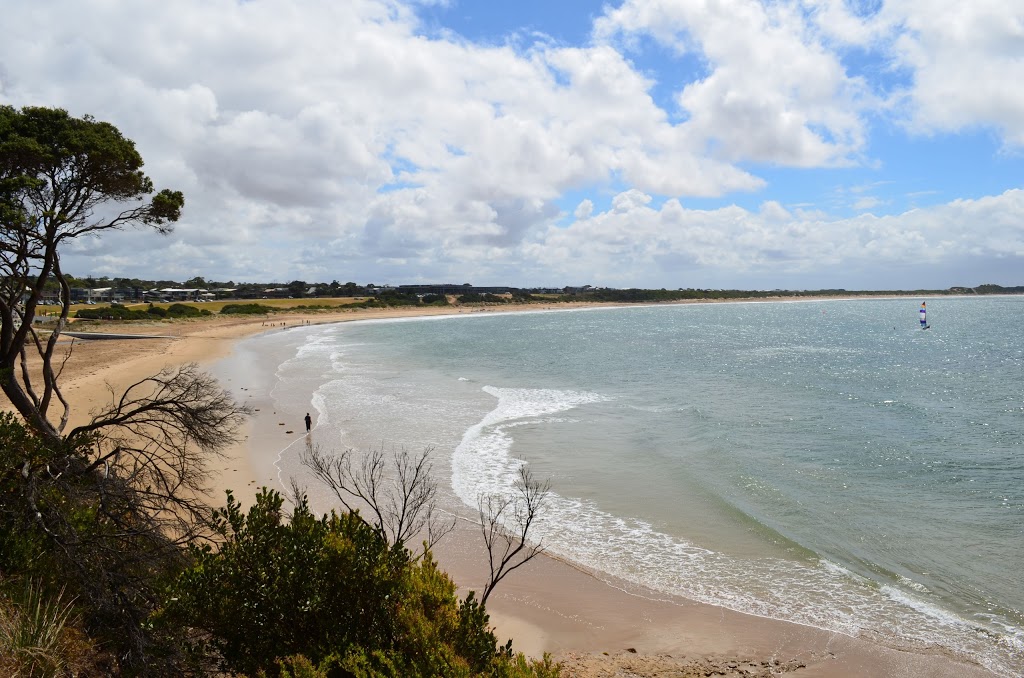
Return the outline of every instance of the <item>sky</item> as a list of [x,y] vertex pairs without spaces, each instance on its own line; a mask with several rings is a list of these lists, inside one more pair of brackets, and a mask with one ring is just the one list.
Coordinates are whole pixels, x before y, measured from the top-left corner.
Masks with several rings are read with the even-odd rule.
[[185,213],[169,237],[138,228],[79,241],[62,253],[62,268],[73,275],[246,282],[468,283],[478,285],[747,289],[937,289],[985,284],[1024,285],[1024,0],[437,0],[37,0],[0,0],[0,104],[53,106],[113,123],[137,144],[156,187],[183,191]]

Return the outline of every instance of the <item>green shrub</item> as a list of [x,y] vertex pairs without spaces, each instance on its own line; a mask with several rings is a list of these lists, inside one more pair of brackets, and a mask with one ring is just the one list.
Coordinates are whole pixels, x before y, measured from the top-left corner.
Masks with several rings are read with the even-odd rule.
[[448,306],[449,303],[446,295],[440,294],[426,294],[420,300],[423,305],[436,306]]
[[112,305],[107,307],[100,307],[80,309],[75,312],[75,317],[83,319],[110,320],[147,320],[152,319],[152,315],[147,311],[132,309],[119,305]]
[[472,292],[461,295],[457,300],[461,303],[509,303],[510,299],[506,297],[488,293],[483,294]]
[[219,313],[223,314],[256,315],[263,315],[276,312],[280,310],[274,307],[255,303],[247,303],[245,304],[228,304],[223,307]]
[[52,456],[39,439],[35,436],[10,412],[1,412],[0,417],[0,573],[9,575],[27,573],[35,566],[45,571],[45,535],[33,522],[25,520],[23,494],[20,471],[25,464],[46,464]]
[[285,522],[279,493],[264,489],[246,515],[229,492],[227,507],[218,511],[215,519],[225,542],[215,551],[208,546],[193,549],[195,563],[178,578],[162,618],[166,624],[183,624],[205,633],[222,659],[222,669],[254,675],[262,670],[276,676],[318,676],[335,668],[343,675],[413,677],[420,676],[468,676],[503,671],[502,675],[533,675],[531,665],[525,664],[531,673],[518,673],[509,645],[498,649],[485,612],[472,596],[460,605],[452,582],[427,552],[418,562],[403,545],[391,545],[355,513],[314,517],[303,497]]
[[175,318],[200,317],[213,315],[210,311],[196,306],[186,304],[176,303],[167,308],[167,316]]
[[[483,606],[471,595],[460,603],[453,583],[427,552],[417,561],[403,545],[391,545],[355,513],[314,517],[303,499],[286,520],[280,494],[264,490],[246,514],[229,493],[226,508],[216,511],[212,522],[221,542],[217,549],[192,543],[187,553],[155,531],[137,528],[152,519],[127,500],[126,490],[114,474],[80,472],[81,452],[75,445],[50,447],[9,413],[0,413],[0,583],[4,577],[35,578],[35,588],[19,604],[0,594],[0,675],[53,675],[49,671],[90,675],[201,675],[216,663],[228,671],[259,675],[323,678],[338,676],[486,676],[509,678],[558,676],[558,667],[549,661],[533,662],[511,652],[511,641],[499,648]],[[48,471],[23,475],[25,468]]]
[[84,633],[120,660],[121,668],[145,666],[148,675],[173,674],[173,667],[156,665],[165,658],[173,664],[177,646],[176,629],[163,629],[158,637],[147,624],[160,591],[184,566],[185,551],[157,531],[146,528],[155,519],[134,501],[130,489],[114,474],[84,471],[91,440],[49,446],[8,413],[1,413],[0,424],[0,574],[10,577],[36,577],[45,590],[63,589],[76,600]]

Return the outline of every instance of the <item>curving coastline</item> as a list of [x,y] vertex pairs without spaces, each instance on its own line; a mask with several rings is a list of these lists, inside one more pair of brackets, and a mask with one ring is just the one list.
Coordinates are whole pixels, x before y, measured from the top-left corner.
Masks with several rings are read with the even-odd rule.
[[[634,675],[657,675],[672,670],[681,675],[704,675],[709,666],[730,675],[862,676],[884,675],[983,676],[992,674],[935,650],[910,652],[802,626],[749,616],[681,599],[668,599],[577,568],[549,557],[531,564],[505,582],[488,604],[500,638],[514,637],[516,648],[534,655],[550,650],[566,663],[567,675],[600,676],[627,669]],[[107,382],[119,389],[166,366],[196,361],[207,367],[231,353],[238,339],[265,332],[276,332],[302,324],[454,313],[452,309],[399,309],[275,316],[272,327],[266,319],[214,319],[117,328],[118,332],[167,335],[173,337],[143,342],[131,341],[75,342],[63,384],[78,419],[108,395]],[[261,460],[281,451],[286,429],[298,436],[301,416],[260,407],[267,395],[239,379],[224,386],[255,404],[246,439],[230,451],[227,463],[214,470],[211,496],[220,501],[224,489],[230,489],[246,504],[260,485],[278,483],[272,467]],[[437,551],[442,564],[462,587],[472,587],[481,576],[481,565],[473,527],[466,524]],[[539,311],[537,305],[499,308],[503,311]]]

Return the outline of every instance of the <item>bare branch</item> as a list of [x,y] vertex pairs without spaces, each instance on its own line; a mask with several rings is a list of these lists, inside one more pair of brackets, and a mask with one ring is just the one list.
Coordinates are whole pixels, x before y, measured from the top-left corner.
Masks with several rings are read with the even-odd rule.
[[127,431],[135,437],[172,448],[188,445],[193,445],[206,452],[216,452],[229,442],[248,412],[247,408],[237,405],[229,393],[222,389],[212,376],[199,370],[196,364],[190,363],[176,367],[167,368],[128,387],[119,398],[111,388],[111,402],[107,407],[94,414],[90,423],[73,429],[67,436],[68,441],[103,431]]
[[478,499],[478,510],[483,540],[488,554],[489,576],[481,597],[481,603],[485,604],[495,587],[510,573],[545,551],[542,539],[530,544],[531,532],[545,510],[550,492],[550,481],[540,482],[534,479],[525,463],[519,470],[519,477],[515,485],[515,495],[508,497],[482,494]]
[[[353,463],[354,451],[346,450],[337,456],[329,456],[318,446],[308,446],[300,455],[300,461],[322,482],[329,487],[348,512],[356,514],[390,543],[408,545],[417,535],[424,535],[424,548],[420,556],[455,528],[455,518],[443,516],[436,507],[437,486],[431,475],[432,465],[429,460],[433,448],[427,448],[417,458],[404,449],[393,451],[389,457],[381,448],[362,456],[358,464]],[[365,510],[369,518],[363,517],[359,510]]]

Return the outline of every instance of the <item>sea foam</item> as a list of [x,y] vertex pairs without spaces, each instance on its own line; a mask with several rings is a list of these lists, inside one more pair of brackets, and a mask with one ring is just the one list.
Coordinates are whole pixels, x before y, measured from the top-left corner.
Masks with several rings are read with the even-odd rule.
[[[830,561],[805,562],[778,558],[736,559],[659,531],[643,520],[613,515],[592,502],[552,493],[534,536],[551,553],[601,573],[660,592],[763,617],[785,620],[852,636],[866,634],[881,638],[897,638],[908,647],[924,648],[940,644],[977,659],[999,674],[1005,674],[1005,657],[993,657],[986,649],[988,633],[983,627],[930,604],[911,593],[882,586]],[[609,399],[596,393],[542,389],[486,388],[482,389],[497,399],[496,407],[464,434],[452,457],[452,482],[456,495],[468,506],[475,508],[480,495],[511,496],[520,466],[526,462],[513,456],[514,430],[523,425],[543,425],[563,421],[553,415]],[[1001,645],[1021,658],[1017,629],[1009,629]]]

